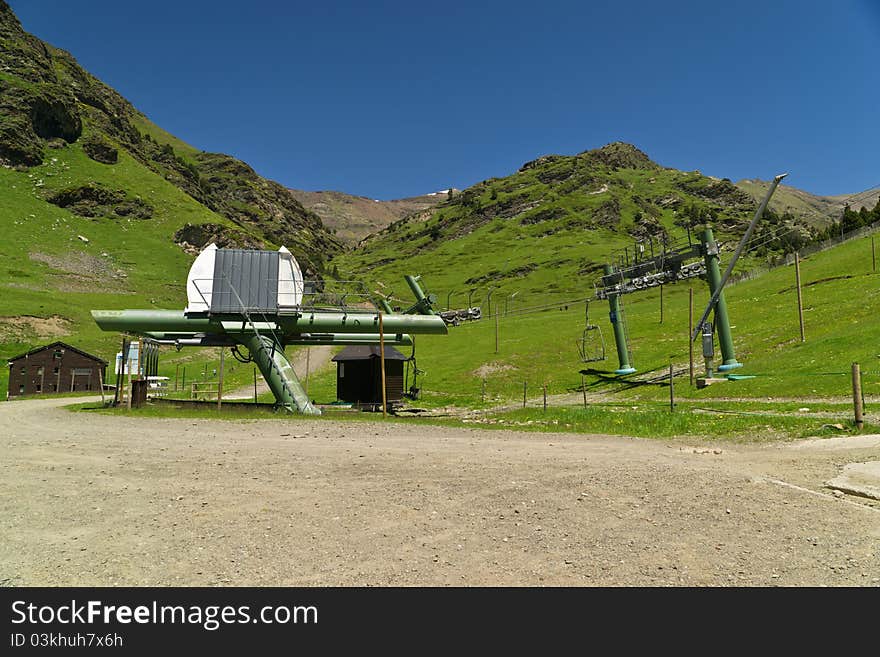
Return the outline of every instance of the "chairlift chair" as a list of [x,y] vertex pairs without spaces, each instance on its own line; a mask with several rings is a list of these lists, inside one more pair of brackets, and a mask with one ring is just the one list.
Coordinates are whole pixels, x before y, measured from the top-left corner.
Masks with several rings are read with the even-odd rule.
[[588,314],[588,308],[589,304],[587,302],[587,309],[585,314],[586,323],[580,339],[576,342],[581,361],[585,363],[604,361],[606,358],[606,349],[604,337],[600,326],[589,323]]

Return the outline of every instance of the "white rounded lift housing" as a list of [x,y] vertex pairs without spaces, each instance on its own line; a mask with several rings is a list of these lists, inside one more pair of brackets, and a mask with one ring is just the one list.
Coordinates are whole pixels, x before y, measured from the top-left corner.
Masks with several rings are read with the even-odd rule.
[[[216,255],[218,248],[214,242],[205,247],[192,264],[187,277],[187,302],[186,313],[206,313],[210,311],[213,293]],[[282,246],[278,251],[279,259],[277,301],[279,308],[288,308],[301,306],[304,290],[304,280],[302,272],[294,256],[286,247]]]

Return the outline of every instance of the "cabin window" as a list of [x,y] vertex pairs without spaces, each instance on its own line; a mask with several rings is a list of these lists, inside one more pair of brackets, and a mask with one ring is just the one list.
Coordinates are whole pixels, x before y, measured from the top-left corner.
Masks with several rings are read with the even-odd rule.
[[61,369],[57,366],[53,368],[53,374],[57,374],[56,375],[59,373],[59,369]]
[[338,372],[339,370],[339,376],[340,378],[344,378],[344,362],[340,362],[339,365]]
[[24,366],[20,368],[20,374],[22,375],[26,375],[26,369]]
[[43,371],[44,371],[42,366],[40,366],[37,370],[36,374],[39,376],[43,375]]
[[38,393],[42,392],[41,385],[40,383],[37,383],[35,389],[36,392]]
[[19,394],[24,394],[25,388],[25,387],[22,383],[19,387]]
[[63,355],[63,350],[55,350],[53,356],[56,359],[61,359]]

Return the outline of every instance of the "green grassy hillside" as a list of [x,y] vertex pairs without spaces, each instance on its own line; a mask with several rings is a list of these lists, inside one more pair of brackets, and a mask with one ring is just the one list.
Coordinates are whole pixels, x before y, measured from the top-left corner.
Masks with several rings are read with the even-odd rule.
[[[648,252],[652,242],[659,253],[660,243],[686,239],[687,229],[711,221],[721,239],[730,242],[739,238],[757,205],[752,197],[728,181],[659,166],[630,144],[616,143],[574,156],[546,156],[524,165],[518,172],[506,178],[487,180],[462,192],[436,208],[427,218],[409,217],[368,238],[361,249],[339,255],[332,261],[344,278],[366,275],[378,284],[378,291],[406,298],[399,283],[404,273],[421,273],[444,302],[452,291],[451,306],[465,306],[469,290],[474,290],[472,300],[485,302],[492,287],[497,300],[517,293],[517,301],[534,305],[553,295],[583,295],[605,262],[613,262],[639,240]],[[774,216],[763,223],[755,238],[759,242],[771,234],[796,240],[809,239],[812,229],[802,218]]]
[[[659,324],[659,288],[623,297],[637,376],[653,371],[657,376],[667,372],[671,356],[676,369],[678,396],[699,399],[722,397],[785,398],[833,397],[844,402],[851,397],[849,369],[854,360],[862,364],[865,396],[880,396],[880,273],[872,270],[870,237],[858,239],[806,258],[801,263],[807,342],[800,343],[794,266],[779,267],[760,277],[728,288],[727,297],[737,355],[745,367],[735,372],[756,378],[718,384],[700,391],[688,386],[688,282],[664,287],[664,322]],[[584,327],[584,304],[560,304],[541,311],[523,313],[524,306],[499,317],[499,351],[495,354],[495,323],[491,318],[451,328],[448,336],[421,336],[417,346],[417,365],[425,371],[423,405],[485,406],[521,402],[524,381],[531,399],[541,396],[541,386],[546,383],[550,395],[572,394],[569,404],[580,402],[581,369],[593,370],[585,378],[588,390],[620,399],[665,400],[669,389],[658,384],[628,387],[611,373],[617,366],[607,302],[593,301],[590,306],[590,320],[601,327],[607,344],[607,360],[597,363],[581,364],[576,346]],[[319,400],[335,398],[335,380],[330,373],[313,379],[311,391]],[[698,317],[709,298],[705,282],[694,280],[695,313]],[[700,343],[695,344],[697,375],[703,371]]]

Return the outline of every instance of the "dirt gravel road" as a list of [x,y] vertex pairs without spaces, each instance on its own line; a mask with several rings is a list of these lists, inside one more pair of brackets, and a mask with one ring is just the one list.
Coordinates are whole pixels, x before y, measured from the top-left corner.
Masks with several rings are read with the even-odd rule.
[[880,505],[865,499],[833,496],[823,485],[847,463],[880,459],[880,435],[767,446],[686,443],[616,437],[534,433],[306,419],[231,421],[132,418],[66,411],[61,407],[77,400],[63,399],[0,403],[0,585],[878,585],[880,581]]

